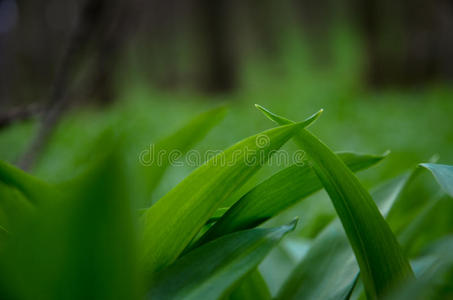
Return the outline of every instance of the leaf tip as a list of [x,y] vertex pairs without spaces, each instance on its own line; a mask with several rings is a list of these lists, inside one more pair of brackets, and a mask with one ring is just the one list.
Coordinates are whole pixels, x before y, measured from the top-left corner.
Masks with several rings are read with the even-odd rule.
[[255,107],[259,110],[268,118],[272,121],[278,124],[282,125],[287,124],[291,124],[295,122],[289,120],[270,111],[262,106],[261,105],[255,104]]
[[303,127],[307,127],[317,120],[320,117],[324,110],[321,108],[320,110],[309,117],[302,122],[300,122],[306,125]]
[[388,149],[382,153],[381,156],[384,158],[388,156],[389,154],[390,156],[391,150]]
[[293,231],[297,226],[299,219],[299,217],[295,217],[287,226],[289,227],[289,231]]

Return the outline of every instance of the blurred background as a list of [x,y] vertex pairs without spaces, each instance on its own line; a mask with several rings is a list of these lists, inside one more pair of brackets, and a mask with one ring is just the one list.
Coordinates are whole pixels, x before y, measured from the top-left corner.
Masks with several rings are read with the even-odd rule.
[[[324,141],[335,149],[379,154],[391,149],[392,154],[382,165],[363,174],[363,181],[369,186],[431,159],[453,164],[453,2],[446,0],[341,0],[279,0],[184,0],[0,0],[0,157],[50,181],[60,181],[74,176],[94,151],[98,135],[110,128],[130,145],[129,160],[136,163],[141,149],[172,132],[197,113],[226,102],[230,107],[230,115],[196,148],[202,151],[208,149],[222,149],[247,136],[273,126],[252,107],[257,102],[298,121],[324,107],[325,113],[311,129]],[[190,168],[171,169],[160,190],[161,195],[190,172]]]

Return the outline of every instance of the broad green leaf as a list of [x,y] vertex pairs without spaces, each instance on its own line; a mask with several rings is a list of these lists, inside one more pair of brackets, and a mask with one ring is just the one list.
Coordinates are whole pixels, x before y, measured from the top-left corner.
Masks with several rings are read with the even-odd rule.
[[[306,126],[315,120],[310,117],[307,121],[294,125],[288,125],[265,131],[257,135],[247,138],[214,157],[198,168],[162,198],[143,215],[144,227],[143,250],[141,261],[146,273],[151,277],[156,272],[161,270],[174,261],[221,204],[235,191],[243,185],[251,176],[257,172],[275,150],[280,148],[293,134],[294,130],[300,126]],[[267,142],[265,146],[257,142],[263,135]]]
[[55,188],[43,181],[30,175],[8,163],[0,161],[0,182],[15,188],[24,194],[29,201],[34,204],[39,204],[46,201],[50,198],[55,197],[57,192]]
[[429,170],[433,175],[439,184],[444,190],[444,191],[452,197],[453,197],[453,166],[447,165],[427,163],[419,165]]
[[226,107],[219,107],[203,113],[191,120],[174,133],[153,145],[148,149],[149,153],[143,152],[142,159],[141,175],[144,181],[145,189],[145,196],[147,200],[145,204],[150,204],[149,201],[152,193],[161,179],[170,164],[171,156],[176,150],[179,155],[183,155],[195,145],[199,141],[206,136],[209,131],[222,120],[226,112]]
[[179,259],[165,270],[157,275],[148,294],[148,298],[153,300],[164,299],[195,299],[217,299],[230,287],[242,277],[254,269],[274,246],[280,241],[283,236],[294,229],[296,225],[296,220],[282,227],[263,229],[264,228],[246,230],[230,234],[208,243],[196,249]]
[[[337,219],[324,230],[315,239],[307,254],[294,270],[281,289],[278,294],[277,299],[345,299],[351,291],[354,285],[359,272],[359,268],[353,252],[339,220]],[[387,215],[402,193],[411,176],[403,175],[381,186],[373,192],[373,196],[377,203],[383,215]]]
[[271,294],[268,288],[266,283],[258,269],[255,269],[241,279],[237,285],[231,293],[222,299],[235,300],[253,300],[257,299],[264,300],[271,300],[272,298]]
[[[271,218],[306,197],[321,189],[322,185],[313,170],[307,165],[300,166],[293,165],[272,176],[258,185],[242,197],[220,218],[196,244],[199,245],[223,235],[236,231],[255,227]],[[367,168],[383,159],[383,156],[365,155],[350,153],[338,153],[339,156],[351,170],[356,171]]]
[[[395,236],[379,211],[371,196],[344,162],[323,143],[307,130],[300,128],[295,135],[295,141],[306,153],[312,166],[330,197],[352,247],[360,268],[362,277],[367,295],[370,299],[377,299],[399,283],[413,276],[412,270]],[[276,115],[258,106],[268,118],[281,125],[294,123],[286,119]]]
[[69,299],[137,299],[139,291],[137,269],[135,262],[136,252],[130,202],[125,191],[122,165],[118,164],[118,155],[110,155],[88,173],[65,185],[66,189],[61,198],[42,203],[31,218],[27,218],[8,241],[0,258],[0,285],[8,287],[8,293],[15,296],[11,299],[46,299],[50,300]]

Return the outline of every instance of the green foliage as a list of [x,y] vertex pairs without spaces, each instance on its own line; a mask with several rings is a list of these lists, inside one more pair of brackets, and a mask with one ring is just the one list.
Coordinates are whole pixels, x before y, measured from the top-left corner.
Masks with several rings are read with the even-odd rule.
[[[412,276],[412,270],[398,243],[396,238],[380,213],[375,203],[369,194],[352,172],[337,155],[332,152],[328,147],[305,129],[299,129],[295,137],[295,141],[308,155],[313,168],[329,195],[337,212],[353,249],[361,270],[361,274],[368,296],[372,299],[380,297],[401,282]],[[258,106],[270,119],[279,124],[289,124],[293,122],[272,113]]]
[[[152,275],[174,261],[216,210],[234,191],[242,186],[266,161],[272,151],[281,147],[291,136],[295,126],[289,125],[261,133],[269,137],[269,145],[259,150],[256,142],[257,136],[250,137],[214,157],[191,174],[154,205],[143,215],[144,223],[144,234],[143,243],[144,251],[142,262],[146,272]],[[252,150],[250,156],[246,157],[247,150]],[[266,158],[261,161],[260,156]],[[248,159],[254,163],[247,163]]]
[[[214,239],[225,234],[240,230],[251,228],[257,226],[310,195],[321,189],[322,186],[312,169],[306,164],[302,166],[293,165],[277,173],[261,183],[247,193],[230,208],[200,239],[197,245]],[[360,155],[352,153],[340,153],[339,155],[352,171],[357,171],[366,168],[380,161],[384,157],[369,155]]]
[[[154,144],[154,150],[164,152],[161,163],[137,167],[137,162],[130,164],[131,149],[123,139],[126,133],[119,136],[109,135],[97,143],[96,155],[67,181],[51,183],[24,172],[5,162],[0,162],[0,298],[13,300],[48,299],[332,299],[384,298],[439,299],[451,296],[451,275],[453,268],[451,249],[453,198],[453,166],[428,163],[389,181],[368,193],[354,173],[369,168],[385,157],[347,152],[334,152],[306,129],[318,118],[319,112],[299,124],[264,110],[266,115],[281,125],[246,138],[206,161],[157,201],[150,203],[150,195],[158,186],[165,173],[173,169],[168,152],[175,149],[187,154],[224,116],[225,108],[216,108],[196,117],[165,138]],[[294,139],[305,153],[304,160],[274,171],[271,176],[257,183],[255,178],[270,159],[290,139]],[[261,263],[273,258],[272,250],[277,248],[292,264],[277,294],[270,287],[269,277]],[[297,206],[315,200],[311,205],[324,205],[316,200],[323,194],[312,195],[323,188],[329,194],[337,218],[327,218],[317,210],[298,210]],[[301,218],[299,228],[318,228],[300,245],[302,235],[295,222],[281,226],[297,215]],[[131,174],[140,181],[135,188],[131,186]],[[136,205],[146,203],[151,206],[137,212]],[[413,277],[409,259],[417,276]],[[140,192],[133,191],[139,186]]]
[[215,299],[221,296],[230,286],[256,267],[276,243],[286,234],[294,229],[297,222],[293,222],[287,225],[275,228],[265,229],[253,229],[237,232],[217,239],[198,248],[181,258],[160,274],[153,284],[149,294],[149,299],[199,299],[205,297],[209,299]]
[[212,129],[217,124],[222,120],[226,112],[225,107],[220,107],[201,114],[195,118],[171,135],[156,143],[152,149],[153,153],[147,153],[151,155],[161,154],[147,164],[141,164],[140,167],[141,174],[140,178],[144,187],[145,204],[150,204],[151,194],[158,184],[164,174],[170,163],[170,157],[173,150],[179,150],[178,154],[183,155],[188,151]]

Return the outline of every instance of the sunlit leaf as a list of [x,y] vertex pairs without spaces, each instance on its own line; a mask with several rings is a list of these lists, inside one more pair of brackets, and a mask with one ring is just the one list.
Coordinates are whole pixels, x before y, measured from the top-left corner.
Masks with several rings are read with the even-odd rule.
[[[279,148],[292,136],[295,128],[307,126],[315,119],[311,118],[306,121],[295,125],[288,125],[265,131],[257,135],[247,138],[214,157],[193,172],[147,211],[143,216],[144,225],[143,254],[141,260],[146,272],[150,276],[159,271],[174,261],[221,204],[235,191],[245,183],[252,175],[256,173],[274,151]],[[266,145],[258,144],[257,139],[265,136]]]

